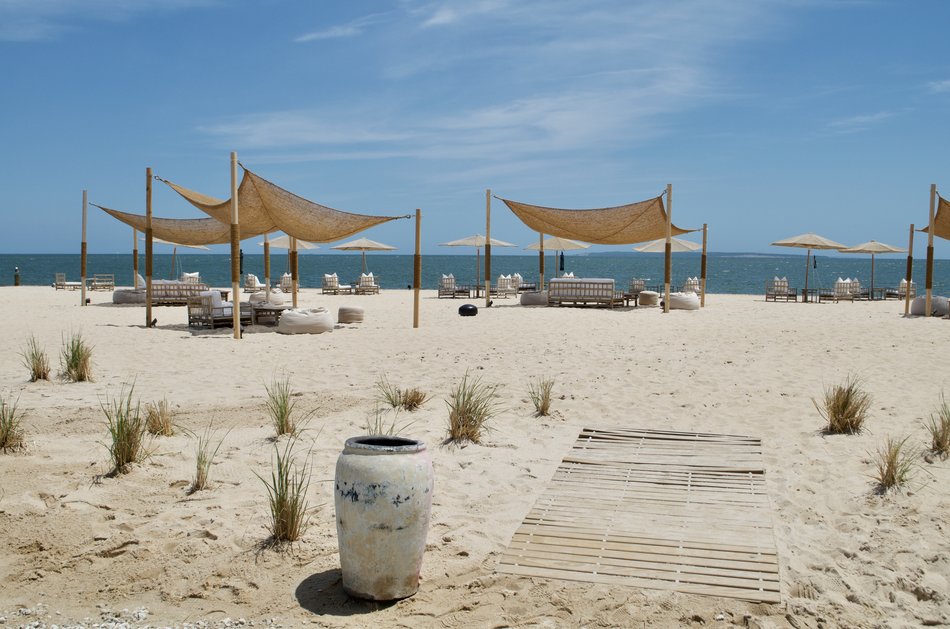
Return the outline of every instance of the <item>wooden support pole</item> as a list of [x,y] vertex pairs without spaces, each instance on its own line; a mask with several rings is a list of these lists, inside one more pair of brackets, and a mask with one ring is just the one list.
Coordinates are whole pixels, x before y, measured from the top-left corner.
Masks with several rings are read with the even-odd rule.
[[540,291],[543,291],[545,286],[545,268],[544,245],[544,233],[539,232],[539,281],[538,285]]
[[289,252],[292,289],[292,302],[293,308],[298,308],[298,290],[299,286],[298,263],[297,239],[291,236],[290,241],[291,248]]
[[486,188],[486,218],[485,269],[485,306],[489,307],[491,303],[490,286],[491,288],[491,247],[490,224],[491,190]]
[[133,249],[132,253],[133,257],[133,288],[137,290],[139,288],[138,281],[139,269],[137,237],[137,230],[133,227]]
[[150,167],[146,169],[146,226],[145,239],[146,255],[145,262],[146,298],[146,328],[152,328],[152,308],[153,288],[152,284],[153,266],[153,239],[152,216],[152,170]]
[[928,317],[932,315],[932,288],[934,261],[934,244],[936,184],[931,184],[930,193],[928,240],[926,263],[926,273],[925,280],[926,284],[925,313]]
[[703,223],[703,236],[702,247],[701,266],[700,293],[700,308],[705,306],[706,285],[707,275],[707,224]]
[[86,306],[86,290],[87,268],[87,191],[83,189],[82,196],[82,229],[81,252],[81,306]]
[[238,162],[236,152],[231,152],[230,157],[231,192],[231,209],[230,240],[231,260],[232,306],[232,320],[234,339],[241,339],[240,310],[240,240],[239,207],[237,195],[237,172]]
[[672,184],[667,184],[667,221],[666,232],[665,255],[664,288],[665,299],[664,300],[664,313],[668,313],[670,309],[671,285],[671,261],[672,245],[671,241],[672,237],[671,230],[672,192]]
[[915,225],[911,223],[910,229],[908,250],[905,279],[906,283],[905,292],[904,316],[908,316],[910,307],[911,295],[911,287],[913,267],[913,255],[914,233]]
[[270,265],[270,251],[269,234],[264,234],[264,264],[265,286],[266,294],[269,301],[270,297],[271,282],[270,277],[271,272]]
[[419,322],[420,297],[421,283],[421,209],[416,208],[415,241],[414,262],[413,279],[413,328],[419,328]]

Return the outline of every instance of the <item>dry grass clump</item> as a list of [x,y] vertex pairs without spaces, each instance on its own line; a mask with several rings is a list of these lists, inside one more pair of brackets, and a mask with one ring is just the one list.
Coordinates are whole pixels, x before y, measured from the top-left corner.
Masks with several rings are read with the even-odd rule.
[[941,403],[937,410],[936,414],[931,414],[929,423],[925,423],[925,427],[931,437],[931,442],[930,451],[935,455],[945,460],[950,454],[950,408],[941,394]]
[[401,434],[412,425],[415,421],[409,421],[402,424],[398,424],[398,409],[394,409],[391,422],[387,423],[385,419],[383,410],[378,406],[375,407],[373,417],[367,420],[364,429],[366,435],[377,436],[395,436]]
[[49,360],[45,351],[39,344],[35,336],[31,335],[27,342],[25,347],[21,354],[24,366],[30,371],[30,381],[35,382],[41,380],[49,380],[50,370]]
[[855,434],[860,432],[867,417],[868,411],[872,402],[870,394],[861,389],[858,380],[849,376],[844,386],[836,385],[825,390],[824,400],[821,405],[813,398],[813,403],[822,417],[827,423],[825,431],[830,434]]
[[303,424],[313,413],[313,411],[305,415],[303,419],[298,421],[294,415],[296,401],[292,399],[296,394],[292,392],[289,377],[275,378],[270,386],[264,385],[267,393],[266,407],[277,437],[284,435],[297,436]]
[[550,408],[554,383],[554,379],[546,379],[538,378],[529,382],[529,396],[535,408],[535,413],[537,417],[548,416],[550,413]]
[[307,494],[313,469],[309,463],[310,452],[304,457],[306,462],[298,463],[297,454],[294,450],[296,443],[296,438],[286,440],[283,446],[275,445],[275,453],[270,480],[258,475],[267,490],[270,515],[270,543],[275,544],[297,541],[304,533],[309,520]]
[[106,444],[113,466],[112,475],[128,473],[130,464],[144,460],[150,454],[145,447],[146,429],[146,423],[140,408],[140,401],[133,404],[132,400],[134,385],[125,393],[124,386],[116,398],[100,402],[100,406],[107,417],[110,442]]
[[470,441],[474,443],[480,443],[483,432],[488,430],[487,423],[501,411],[497,391],[498,385],[494,385],[482,383],[480,377],[471,378],[467,370],[461,381],[451,394],[446,402],[449,409],[449,440],[459,442]]
[[876,466],[876,472],[873,477],[877,484],[878,491],[882,494],[893,488],[898,488],[904,485],[910,477],[915,463],[916,454],[907,447],[908,436],[900,440],[888,437],[884,445],[872,456]]
[[89,381],[92,379],[91,372],[91,364],[92,346],[88,345],[82,337],[81,333],[77,332],[63,338],[63,346],[61,354],[62,376],[68,380],[75,382]]
[[395,409],[400,407],[408,411],[414,411],[428,400],[428,395],[419,389],[415,388],[403,390],[391,384],[385,376],[382,376],[376,384],[377,391],[379,392],[378,399],[381,402]]
[[22,420],[22,413],[18,411],[18,399],[15,401],[8,402],[0,397],[0,450],[5,451],[22,449],[24,446],[23,434],[21,426]]
[[147,404],[145,411],[146,428],[149,433],[158,436],[172,436],[174,433],[174,427],[171,418],[171,412],[167,400],[163,398],[162,400]]
[[211,422],[202,434],[196,436],[196,467],[195,476],[191,485],[188,493],[194,493],[208,488],[210,476],[210,469],[227,433],[215,442],[216,432],[213,428],[213,422]]

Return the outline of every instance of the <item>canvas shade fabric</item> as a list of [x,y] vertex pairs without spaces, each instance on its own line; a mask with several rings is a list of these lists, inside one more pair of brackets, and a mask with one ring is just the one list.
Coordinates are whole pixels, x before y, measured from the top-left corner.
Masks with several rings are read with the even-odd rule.
[[[950,240],[950,203],[938,195],[938,203],[936,213],[934,219],[934,235],[946,239]],[[917,230],[928,234],[929,230],[929,226]]]
[[[152,229],[153,237],[182,245],[192,246],[203,245],[222,244],[230,242],[230,225],[212,218],[194,219],[173,219],[152,217]],[[128,213],[93,204],[118,220],[140,231],[145,232],[147,219],[145,215]],[[256,236],[262,234],[250,234],[247,236]]]
[[[561,209],[538,206],[497,197],[507,205],[518,218],[533,230],[549,235],[578,240],[588,243],[613,245],[624,244],[634,244],[666,237],[667,217],[662,198],[659,196],[648,200],[614,207],[590,209]],[[673,225],[671,229],[671,235],[680,235],[694,230],[683,229]]]

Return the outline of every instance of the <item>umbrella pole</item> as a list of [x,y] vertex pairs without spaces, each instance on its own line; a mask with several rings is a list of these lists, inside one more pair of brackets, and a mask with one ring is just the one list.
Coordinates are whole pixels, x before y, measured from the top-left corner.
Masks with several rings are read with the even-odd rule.
[[420,291],[421,285],[421,209],[416,208],[415,243],[413,274],[413,328],[419,328],[419,323]]
[[907,316],[909,315],[911,288],[913,265],[913,255],[914,233],[915,224],[910,224],[910,230],[906,271],[905,302],[904,315]]
[[936,185],[931,183],[928,236],[928,242],[926,262],[926,280],[925,316],[931,316],[932,312],[932,287],[934,256],[934,248],[933,244],[934,240],[935,202],[936,191]]
[[668,313],[670,309],[671,277],[671,255],[672,251],[671,234],[672,187],[669,183],[667,186],[667,219],[666,232],[665,255],[664,290],[665,295],[664,306],[664,313]]
[[477,289],[481,285],[480,264],[480,248],[476,246],[476,281],[475,285]]
[[240,244],[239,210],[237,194],[237,152],[231,152],[230,157],[231,185],[231,214],[230,237],[231,261],[232,305],[232,322],[234,338],[241,339],[240,312]]
[[544,233],[539,232],[540,245],[539,254],[539,290],[544,291],[545,277],[544,250]]
[[490,225],[490,217],[491,193],[490,189],[486,189],[486,240],[485,247],[486,251],[485,274],[484,280],[485,282],[485,306],[490,308],[491,304],[490,286],[491,284],[491,248]]
[[266,293],[269,301],[270,295],[270,251],[269,234],[264,234],[264,269]]
[[169,279],[173,280],[176,279],[176,262],[177,246],[173,246],[173,253],[171,258],[171,262],[170,273]]
[[152,319],[152,302],[153,246],[152,213],[152,172],[151,168],[146,168],[146,219],[145,242],[146,251],[145,256],[146,304],[146,328],[150,328]]
[[807,299],[808,291],[808,279],[809,275],[810,253],[810,247],[806,254],[806,268],[804,288],[805,294]]
[[83,189],[82,198],[82,228],[81,251],[81,306],[86,306],[86,287],[87,265],[87,191]]
[[700,296],[700,307],[704,307],[705,305],[707,270],[707,224],[703,223],[703,238],[701,262]]
[[361,249],[361,256],[362,274],[366,274],[365,252],[364,248],[362,251]]
[[295,310],[298,306],[298,281],[297,240],[295,237],[291,237],[290,242],[291,248],[289,255],[290,270],[292,279],[292,305]]
[[139,272],[138,259],[137,231],[134,227],[133,229],[133,288],[137,290],[139,288],[138,283],[138,276]]
[[875,254],[872,253],[871,264],[871,277],[870,284],[869,301],[873,300],[874,286],[874,278],[875,258]]

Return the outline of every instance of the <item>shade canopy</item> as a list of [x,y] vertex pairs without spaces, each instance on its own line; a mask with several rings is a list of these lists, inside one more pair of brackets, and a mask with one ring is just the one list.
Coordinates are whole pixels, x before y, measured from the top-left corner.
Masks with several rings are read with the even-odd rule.
[[365,275],[366,269],[366,265],[365,252],[369,250],[395,250],[396,247],[377,242],[364,237],[338,245],[331,247],[332,249],[352,251],[361,251],[362,257],[361,263],[362,267],[362,271]]
[[899,248],[872,240],[861,244],[841,249],[840,252],[845,253],[862,253],[871,254],[898,253],[905,252],[906,249]]
[[[153,236],[153,242],[157,243],[170,245],[174,247],[185,247],[194,249],[205,250],[209,250],[209,248],[203,245],[193,245],[173,242],[159,238]],[[138,239],[144,241],[146,237],[141,237]]]
[[[671,252],[684,252],[695,251],[701,249],[702,245],[697,243],[676,238],[671,238]],[[652,241],[643,245],[634,247],[635,251],[651,253],[665,253],[666,238]]]
[[[543,240],[545,250],[576,250],[589,248],[590,244],[578,242],[570,239],[554,236],[546,238]],[[526,250],[541,250],[541,243],[534,243],[523,248]]]
[[[290,249],[290,237],[286,235],[282,235],[268,240],[269,246],[277,248]],[[297,240],[296,245],[297,249],[309,250],[319,248],[318,245],[302,240]],[[264,240],[256,243],[261,246],[265,245]]]
[[841,244],[813,233],[807,233],[773,242],[771,245],[812,249],[835,250],[846,248],[846,245]]
[[[937,196],[937,202],[936,213],[934,217],[934,235],[946,239],[950,239],[950,202],[938,195]],[[925,226],[917,231],[929,233],[929,226]]]
[[[486,242],[485,236],[480,234],[475,234],[475,235],[460,239],[444,243],[440,243],[440,246],[466,246],[480,248],[485,246]],[[511,243],[493,238],[491,238],[490,242],[492,246],[509,247],[513,247],[517,245]]]

